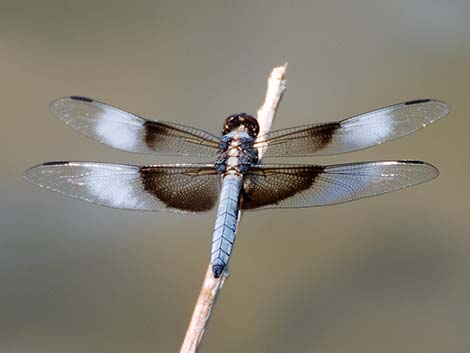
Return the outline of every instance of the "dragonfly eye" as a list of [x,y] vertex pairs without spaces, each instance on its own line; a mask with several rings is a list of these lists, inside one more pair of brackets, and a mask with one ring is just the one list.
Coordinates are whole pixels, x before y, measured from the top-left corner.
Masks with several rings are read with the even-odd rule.
[[250,136],[256,137],[259,132],[259,125],[256,119],[250,115],[245,113],[240,113],[238,114],[232,114],[226,118],[223,130],[224,135],[228,133],[242,125],[246,128]]

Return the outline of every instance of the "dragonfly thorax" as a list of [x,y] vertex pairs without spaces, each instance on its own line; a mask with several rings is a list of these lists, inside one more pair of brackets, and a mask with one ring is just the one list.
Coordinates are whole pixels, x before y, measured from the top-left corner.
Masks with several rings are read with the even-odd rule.
[[255,137],[251,136],[242,125],[240,125],[232,131],[223,136],[220,143],[220,148],[219,157],[216,162],[217,171],[222,174],[234,174],[232,173],[242,174],[246,173],[249,169],[251,165],[257,161],[257,150],[253,146],[253,142],[255,141]]

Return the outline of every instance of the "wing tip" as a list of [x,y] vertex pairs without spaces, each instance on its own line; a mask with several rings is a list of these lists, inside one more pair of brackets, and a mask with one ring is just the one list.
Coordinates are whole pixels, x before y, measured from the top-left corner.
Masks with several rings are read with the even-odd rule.
[[427,171],[426,172],[426,176],[421,182],[421,183],[429,181],[434,179],[438,177],[440,173],[439,169],[435,166],[432,164],[428,162],[417,160],[398,160],[397,163],[400,164],[412,165],[421,166],[423,170]]
[[22,178],[26,181],[32,184],[38,185],[36,181],[35,183],[34,176],[35,174],[42,165],[43,164],[40,164],[36,165],[27,169],[23,174]]
[[23,179],[33,184],[40,185],[34,180],[35,178],[36,173],[45,167],[67,165],[71,162],[67,161],[52,161],[50,162],[46,162],[38,164],[27,169],[23,174]]
[[80,102],[89,103],[97,102],[96,100],[86,97],[77,95],[73,95],[71,96],[66,96],[58,98],[55,99],[51,101],[49,105],[49,109],[54,113],[56,113],[57,109],[61,104],[72,101],[76,101]]
[[445,102],[441,100],[437,99],[433,99],[427,98],[429,99],[419,99],[408,101],[404,103],[405,106],[423,104],[433,104],[438,106],[442,108],[442,111],[439,117],[439,118],[444,116],[448,114],[449,113],[451,109],[449,105]]
[[346,163],[330,165],[324,166],[325,170],[345,167],[352,165],[359,166],[364,166],[377,164],[384,165],[399,165],[419,168],[423,171],[422,179],[417,183],[411,185],[416,185],[422,183],[435,179],[439,176],[439,171],[437,167],[430,163],[424,161],[416,160],[408,160],[386,160],[372,161],[368,161],[353,163]]

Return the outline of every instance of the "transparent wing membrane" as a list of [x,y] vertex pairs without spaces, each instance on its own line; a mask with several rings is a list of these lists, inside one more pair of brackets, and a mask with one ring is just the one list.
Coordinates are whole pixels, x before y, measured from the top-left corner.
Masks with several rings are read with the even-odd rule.
[[[114,208],[192,213],[207,211],[217,204],[221,178],[214,164],[181,164],[138,166],[88,162],[50,162],[28,169],[24,178],[35,184],[71,197]],[[325,166],[268,164],[253,165],[243,177],[240,198],[240,209],[245,210],[276,208],[325,206],[382,194],[415,185],[435,178],[439,171],[430,164],[418,161],[378,161]],[[254,148],[267,148],[265,157],[323,155],[349,152],[369,147],[407,135],[441,118],[449,112],[449,107],[441,101],[426,99],[397,104],[336,122],[310,125],[275,131],[260,137]],[[220,138],[201,130],[176,124],[149,120],[88,98],[74,96],[57,99],[51,103],[50,108],[59,118],[82,134],[115,148],[131,152],[176,154],[192,156],[213,157],[219,152]],[[228,156],[221,154],[217,163],[224,161]],[[250,147],[239,143],[245,154]]]

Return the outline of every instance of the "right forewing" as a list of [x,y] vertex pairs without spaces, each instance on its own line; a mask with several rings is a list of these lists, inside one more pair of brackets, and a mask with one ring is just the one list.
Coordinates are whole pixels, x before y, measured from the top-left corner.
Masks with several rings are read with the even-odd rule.
[[303,126],[274,131],[264,136],[259,136],[259,141],[254,144],[256,148],[267,148],[264,156],[269,157],[325,155],[344,153],[366,148],[407,135],[441,118],[449,112],[449,108],[447,104],[438,100],[424,99],[397,104],[346,119],[336,122],[322,123]]

